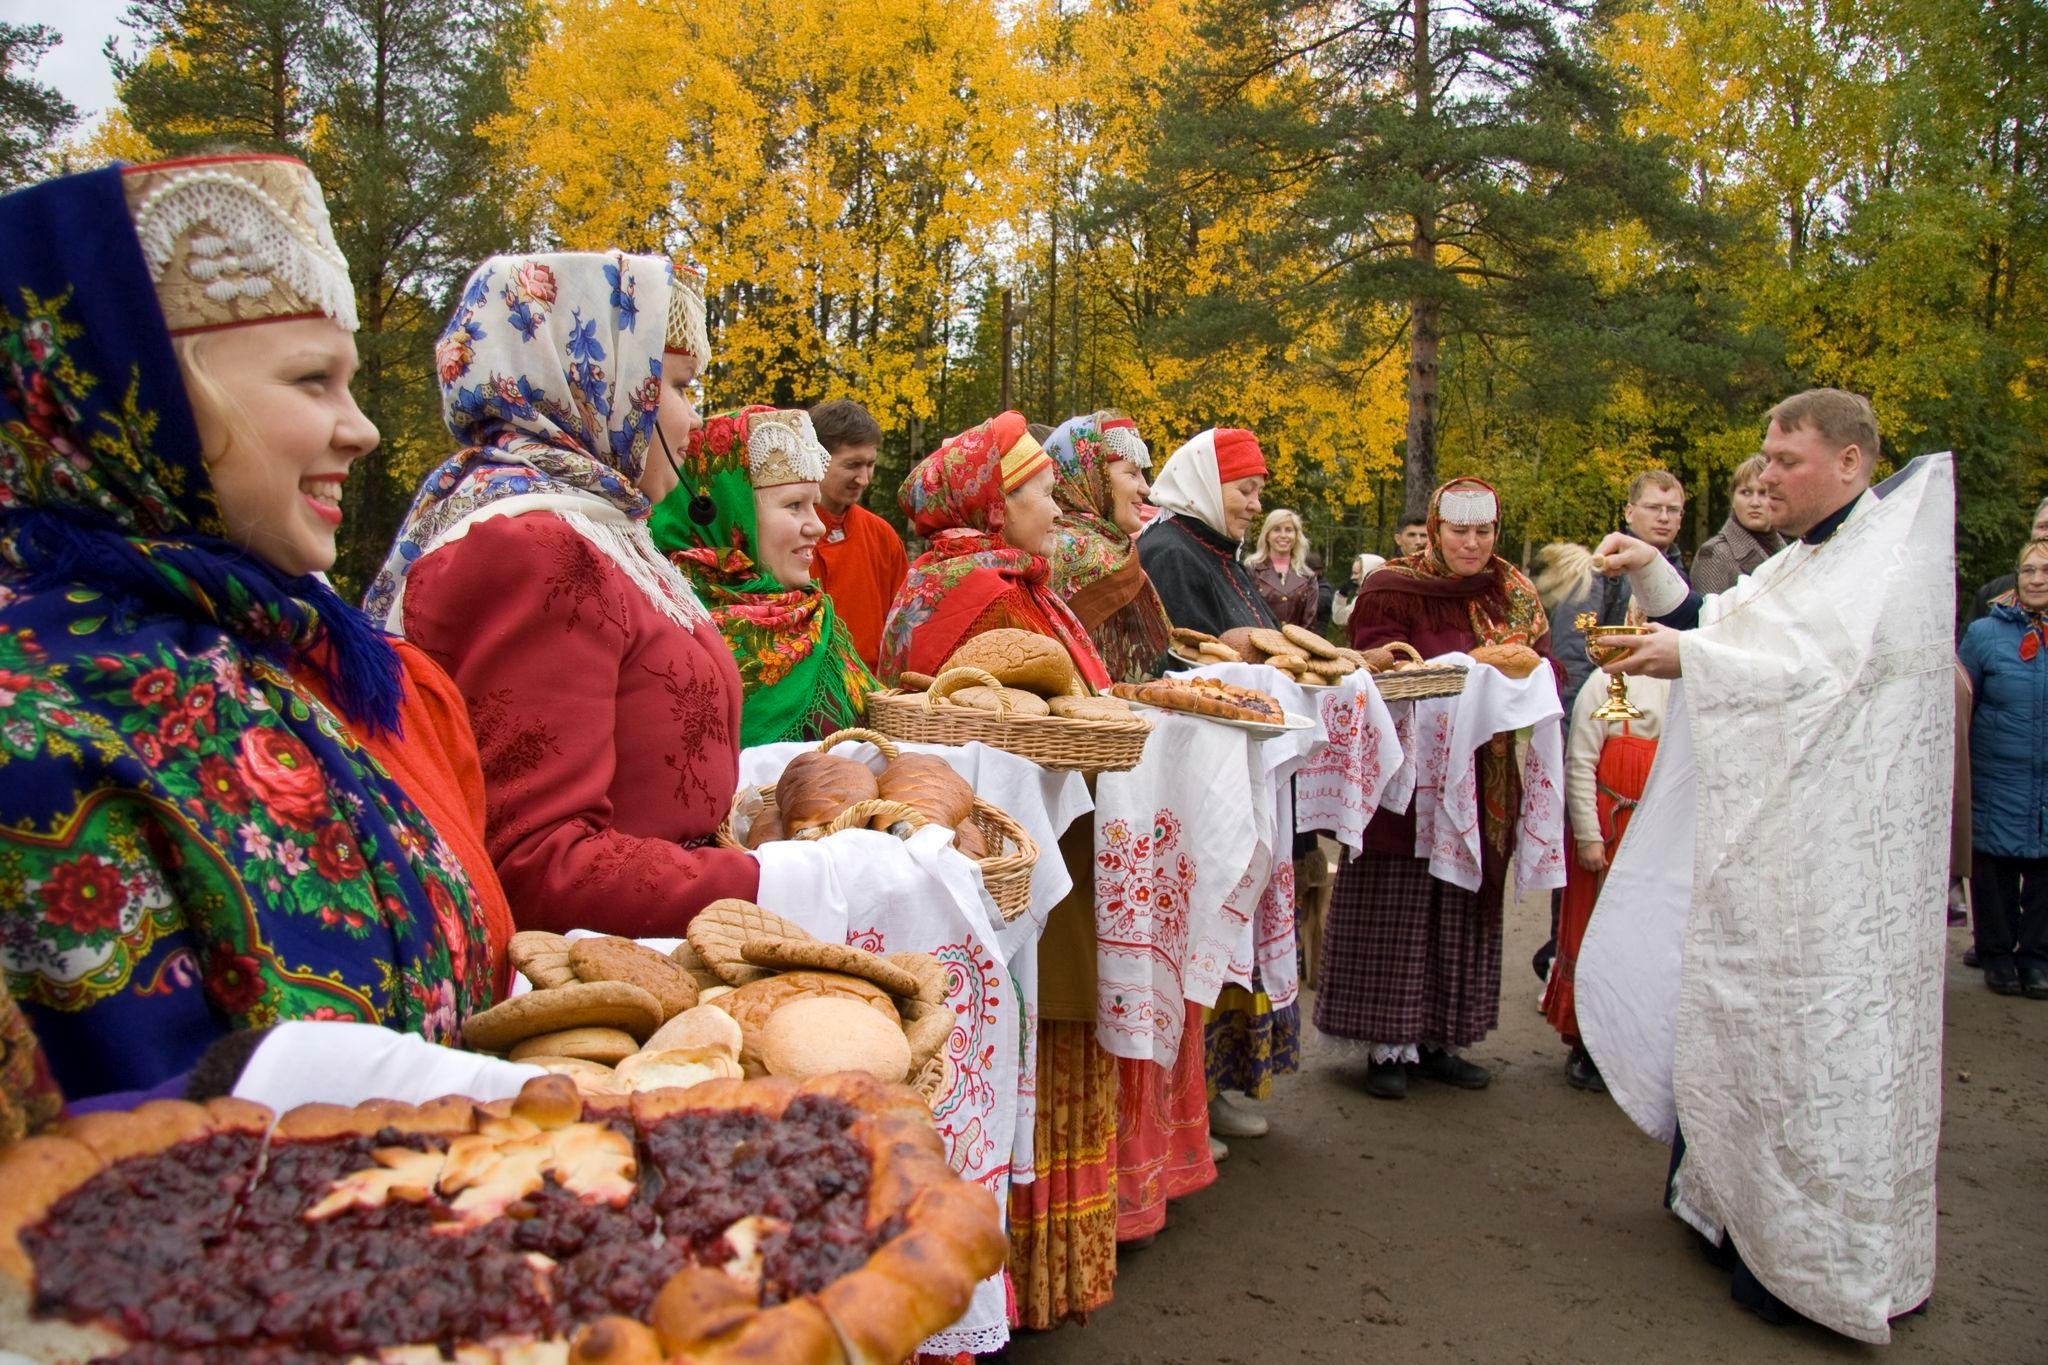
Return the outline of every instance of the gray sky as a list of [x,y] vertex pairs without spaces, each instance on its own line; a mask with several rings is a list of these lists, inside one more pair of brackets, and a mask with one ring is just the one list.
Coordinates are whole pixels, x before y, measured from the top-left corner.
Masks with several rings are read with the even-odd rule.
[[56,28],[64,40],[47,54],[34,71],[34,78],[54,87],[76,105],[88,124],[114,101],[112,76],[101,50],[106,38],[120,30],[119,20],[126,7],[126,0],[0,0],[0,18],[12,23],[41,24]]

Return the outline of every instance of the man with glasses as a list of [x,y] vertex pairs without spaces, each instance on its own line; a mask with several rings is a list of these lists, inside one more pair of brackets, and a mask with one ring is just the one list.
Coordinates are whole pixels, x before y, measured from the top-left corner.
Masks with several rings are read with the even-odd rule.
[[[1563,594],[1550,610],[1552,649],[1567,674],[1563,696],[1570,702],[1594,668],[1575,618],[1579,613],[1595,612],[1601,625],[1623,624],[1631,601],[1631,590],[1626,579],[1590,575],[1582,585]],[[1685,565],[1676,547],[1685,509],[1685,492],[1678,479],[1666,470],[1654,469],[1639,473],[1632,482],[1622,517],[1624,531],[1658,549],[1683,578]]]

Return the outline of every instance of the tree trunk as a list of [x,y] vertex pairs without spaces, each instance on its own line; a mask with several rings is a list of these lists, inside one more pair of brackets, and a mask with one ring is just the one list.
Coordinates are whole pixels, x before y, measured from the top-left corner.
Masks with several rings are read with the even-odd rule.
[[[1433,294],[1418,294],[1410,299],[1410,359],[1408,377],[1408,412],[1405,463],[1404,515],[1425,515],[1436,480],[1436,452],[1439,358],[1441,335],[1441,304]],[[1433,120],[1433,67],[1430,40],[1430,0],[1411,0],[1413,21],[1412,77],[1415,122],[1426,125]],[[1435,272],[1435,215],[1426,207],[1415,214],[1410,245],[1411,259],[1424,271]]]

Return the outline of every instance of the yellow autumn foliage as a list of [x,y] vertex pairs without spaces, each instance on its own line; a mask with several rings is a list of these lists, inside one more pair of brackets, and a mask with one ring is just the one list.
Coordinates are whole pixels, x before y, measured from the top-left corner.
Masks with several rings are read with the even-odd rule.
[[942,340],[937,324],[962,308],[972,263],[993,254],[1021,196],[1019,151],[1028,134],[1031,103],[1024,72],[1008,58],[1010,35],[993,0],[777,0],[737,7],[554,0],[546,39],[529,58],[515,90],[517,113],[489,128],[541,238],[572,250],[617,246],[693,258],[708,269],[715,356],[706,384],[712,404],[811,402],[831,394],[854,393],[889,426],[932,416]]

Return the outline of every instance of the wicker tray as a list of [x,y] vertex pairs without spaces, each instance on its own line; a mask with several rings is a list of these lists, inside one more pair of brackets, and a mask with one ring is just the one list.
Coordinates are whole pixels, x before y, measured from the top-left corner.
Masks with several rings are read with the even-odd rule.
[[[1033,839],[1012,816],[977,796],[971,816],[991,854],[978,861],[989,893],[1006,923],[1015,919],[1029,908],[1031,879],[1041,852]],[[846,829],[869,827],[877,817],[887,816],[890,830],[907,825],[913,830],[931,822],[921,812],[905,804],[882,800],[855,802],[828,824],[794,837],[801,839],[823,837]],[[763,811],[775,808],[775,788],[767,786],[737,794],[731,811],[717,832],[717,841],[726,848],[745,849],[734,831],[734,819],[751,796],[757,796]],[[834,733],[817,747],[824,753],[840,743],[862,741],[873,744],[887,759],[895,759],[901,752],[883,735],[867,729],[847,729]]]
[[[1465,689],[1467,669],[1463,666],[1446,664],[1379,673],[1371,675],[1384,701],[1407,701],[1459,695]],[[1422,656],[1406,643],[1397,643],[1390,647],[1397,652],[1406,654],[1419,663]]]
[[893,689],[869,694],[865,700],[870,727],[894,738],[910,742],[955,745],[978,741],[1027,759],[1047,768],[1092,773],[1129,770],[1139,763],[1152,728],[1148,721],[1134,715],[1129,721],[1022,715],[1007,710],[991,711],[946,704],[944,699],[960,688],[976,685],[999,687],[997,679],[978,668],[958,668],[940,675],[926,693],[911,693]]

